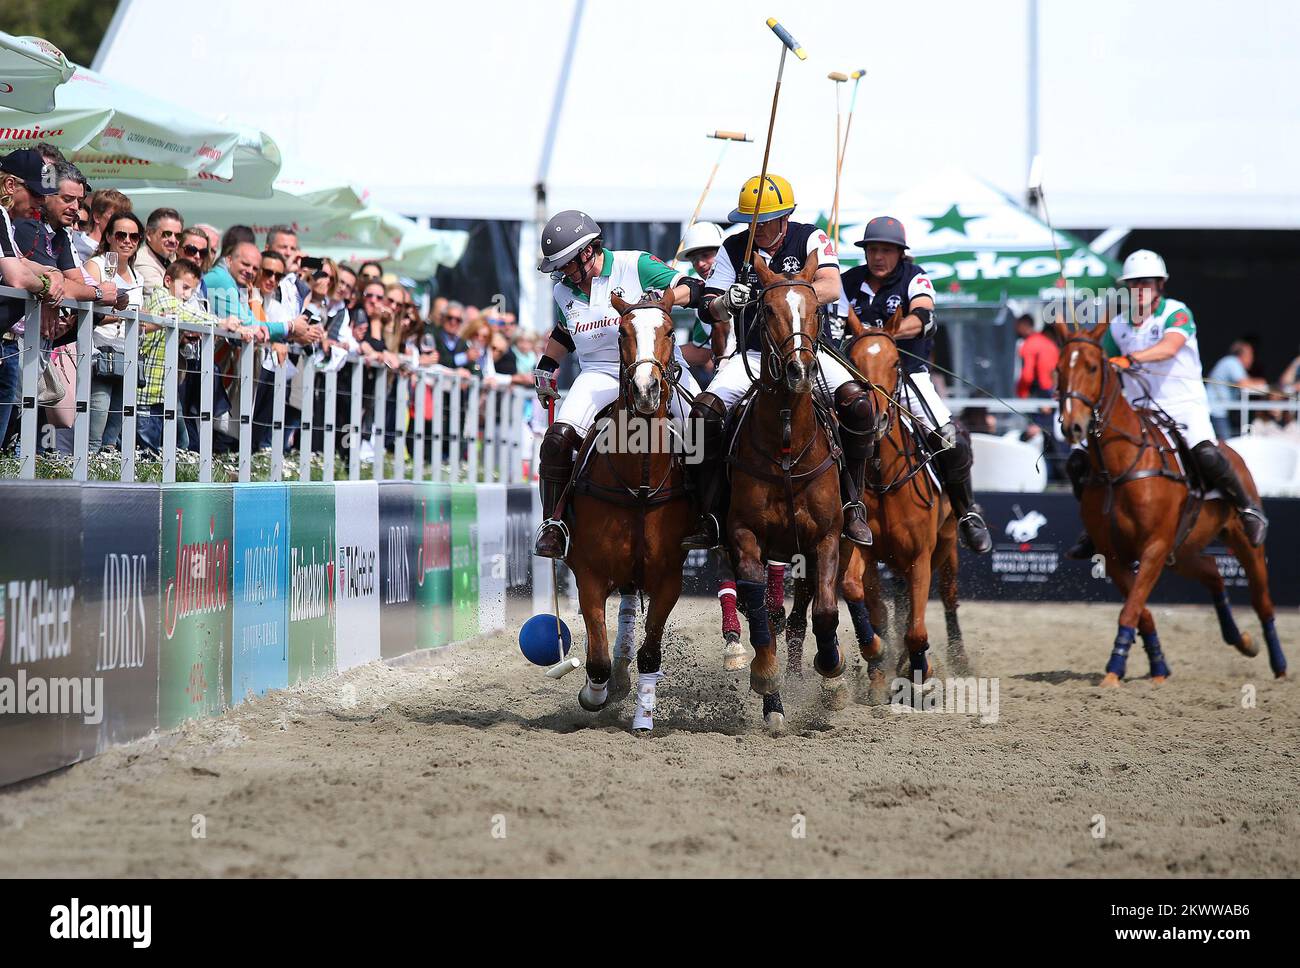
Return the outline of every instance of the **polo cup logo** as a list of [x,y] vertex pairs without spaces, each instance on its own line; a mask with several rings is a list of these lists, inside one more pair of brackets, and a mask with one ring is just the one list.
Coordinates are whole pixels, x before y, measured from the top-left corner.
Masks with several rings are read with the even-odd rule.
[[1022,512],[1018,505],[1013,505],[1013,511],[1017,516],[1006,525],[1005,533],[1014,541],[1021,543],[1031,542],[1038,537],[1041,529],[1047,522],[1047,518],[1038,511]]

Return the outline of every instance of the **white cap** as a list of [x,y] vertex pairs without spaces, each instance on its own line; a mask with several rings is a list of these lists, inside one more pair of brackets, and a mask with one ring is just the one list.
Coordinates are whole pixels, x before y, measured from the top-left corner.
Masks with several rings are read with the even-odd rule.
[[702,249],[711,248],[720,248],[723,241],[722,231],[715,223],[701,221],[693,224],[685,236],[681,252],[681,258],[689,258],[692,253]]
[[1162,258],[1152,250],[1141,249],[1133,252],[1124,261],[1119,281],[1128,281],[1133,279],[1150,278],[1168,279],[1168,271]]

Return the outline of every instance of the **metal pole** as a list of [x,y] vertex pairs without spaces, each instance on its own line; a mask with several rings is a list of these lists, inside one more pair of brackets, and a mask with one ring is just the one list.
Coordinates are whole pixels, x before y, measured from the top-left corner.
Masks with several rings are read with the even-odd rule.
[[83,481],[88,480],[88,458],[90,413],[89,406],[94,353],[93,340],[94,315],[93,305],[88,303],[80,312],[78,323],[77,348],[77,362],[76,411],[74,423],[74,480]]
[[124,482],[135,481],[138,384],[139,336],[139,310],[137,306],[126,316],[123,387],[122,393],[123,421],[121,435],[122,462],[120,479]]
[[37,426],[38,412],[37,403],[41,345],[41,302],[34,298],[28,298],[23,332],[19,339],[21,365],[20,420],[20,449],[22,460],[20,471],[20,479],[36,479]]
[[374,388],[373,450],[374,454],[373,479],[377,481],[385,480],[385,452],[387,385],[388,370],[386,365],[381,365],[377,370]]
[[313,443],[315,368],[308,353],[303,353],[299,364],[302,378],[300,408],[302,417],[299,434],[299,481],[313,481],[311,462]]
[[324,431],[324,481],[333,483],[335,466],[335,429],[337,414],[337,369],[331,368],[325,372]]
[[238,479],[242,484],[251,481],[252,420],[254,401],[253,383],[255,348],[251,342],[243,342],[240,347],[239,361],[240,371],[240,408],[238,434]]
[[349,454],[349,479],[355,481],[360,479],[361,451],[361,443],[365,438],[362,427],[363,417],[363,401],[365,364],[363,358],[358,357],[351,365],[351,391],[349,423],[350,427]]
[[175,483],[176,467],[177,407],[179,370],[179,356],[181,333],[179,327],[179,315],[171,319],[172,326],[165,330],[164,345],[163,418],[162,441],[162,482]]
[[283,480],[285,434],[284,430],[286,401],[286,371],[288,359],[286,355],[285,363],[277,366],[274,373],[273,394],[270,481],[279,482]]
[[210,324],[200,338],[201,342],[200,371],[196,376],[201,380],[199,426],[199,482],[210,483],[212,479],[212,446],[213,424],[212,420],[213,398],[215,326]]

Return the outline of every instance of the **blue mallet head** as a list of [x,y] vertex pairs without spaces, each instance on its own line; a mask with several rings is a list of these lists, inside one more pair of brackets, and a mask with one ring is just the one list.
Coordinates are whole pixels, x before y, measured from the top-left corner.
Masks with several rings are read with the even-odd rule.
[[551,666],[561,661],[571,648],[571,632],[563,620],[559,621],[560,633],[562,641],[562,653],[557,646],[556,626],[557,620],[554,614],[541,614],[531,617],[519,630],[519,643],[522,653],[531,663],[541,666]]

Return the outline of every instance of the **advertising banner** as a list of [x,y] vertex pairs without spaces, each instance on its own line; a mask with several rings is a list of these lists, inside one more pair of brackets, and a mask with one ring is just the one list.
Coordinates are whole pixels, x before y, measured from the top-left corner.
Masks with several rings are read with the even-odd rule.
[[417,605],[415,598],[417,587],[414,579],[420,544],[419,528],[413,523],[416,503],[416,488],[424,486],[398,482],[380,482],[379,488],[380,566],[381,610],[380,614],[381,654],[386,659],[413,651],[417,647],[416,636]]
[[189,719],[217,715],[229,706],[231,691],[231,558],[233,543],[233,492],[229,486],[183,484],[162,486],[159,711],[159,728],[170,729]]
[[335,529],[334,484],[302,483],[293,485],[288,491],[289,529],[288,566],[288,626],[287,677],[291,685],[307,679],[333,673],[337,669],[335,645],[336,605]]
[[507,486],[499,484],[483,484],[477,486],[478,568],[478,624],[480,632],[498,631],[505,628],[505,604],[507,560],[506,542],[507,524]]
[[94,754],[104,705],[103,680],[94,676],[94,639],[78,641],[76,621],[82,560],[80,490],[75,484],[43,483],[6,486],[0,506],[0,680],[0,784],[51,771]]
[[415,485],[414,522],[420,537],[415,570],[418,610],[416,620],[416,648],[439,648],[452,642],[453,625],[451,554],[452,501],[450,485],[425,482]]
[[82,563],[78,596],[78,623],[73,650],[86,650],[93,655],[93,675],[104,679],[105,716],[99,728],[97,750],[136,739],[157,728],[159,659],[159,558],[161,493],[157,485],[96,483],[81,488]]
[[538,522],[534,509],[534,494],[537,488],[526,483],[507,486],[506,505],[506,618],[510,628],[517,628],[533,614],[533,555],[534,535]]
[[380,604],[378,483],[371,481],[350,481],[335,484],[336,657],[339,671],[380,658]]
[[451,642],[463,641],[476,635],[479,627],[478,520],[477,513],[476,484],[454,484],[452,488],[452,522],[451,555],[453,594],[453,624]]
[[249,695],[260,695],[271,689],[284,689],[288,684],[288,542],[289,528],[287,487],[282,484],[239,484],[234,487],[234,533],[232,630],[231,651],[232,683],[231,704],[244,701]]

